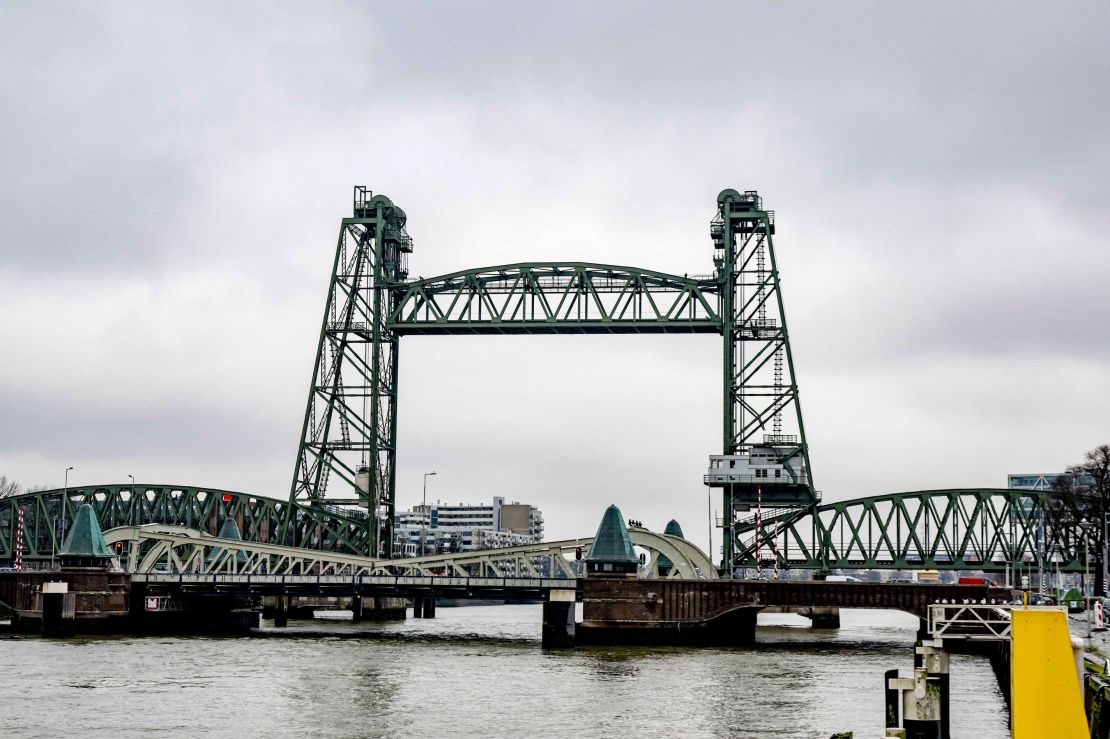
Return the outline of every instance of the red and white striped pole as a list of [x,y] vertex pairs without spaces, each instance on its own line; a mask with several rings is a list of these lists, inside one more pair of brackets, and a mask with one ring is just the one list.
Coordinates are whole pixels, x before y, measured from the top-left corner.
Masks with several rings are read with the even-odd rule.
[[16,532],[15,541],[15,557],[14,566],[16,570],[22,570],[22,558],[24,531],[24,511],[22,507],[18,507],[18,511]]
[[762,519],[761,512],[762,490],[761,485],[757,489],[756,539],[757,549],[757,579],[762,579],[761,567],[762,563],[761,549],[762,545]]
[[774,557],[774,571],[773,575],[775,580],[779,579],[780,575],[779,566],[779,558],[776,541],[772,540],[771,544],[772,550]]

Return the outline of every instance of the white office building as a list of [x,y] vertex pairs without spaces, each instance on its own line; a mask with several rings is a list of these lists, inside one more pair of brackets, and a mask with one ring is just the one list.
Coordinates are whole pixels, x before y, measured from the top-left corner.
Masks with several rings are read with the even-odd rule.
[[455,552],[531,544],[543,540],[543,515],[537,507],[517,502],[506,503],[504,497],[494,497],[491,505],[447,505],[440,503],[417,506],[410,510],[395,512],[394,549],[397,556],[418,556],[422,553],[430,554]]

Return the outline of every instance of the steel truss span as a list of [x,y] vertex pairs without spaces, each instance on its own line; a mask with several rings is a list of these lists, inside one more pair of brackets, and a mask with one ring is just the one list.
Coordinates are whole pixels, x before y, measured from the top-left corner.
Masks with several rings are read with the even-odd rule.
[[718,302],[721,286],[714,276],[688,277],[614,265],[562,262],[512,264],[471,270],[405,283],[403,294],[388,321],[389,328],[399,334],[541,334],[564,333],[720,333],[721,325]]
[[1074,525],[1052,525],[1055,499],[1046,492],[1005,489],[957,489],[898,493],[831,503],[808,510],[765,511],[760,524],[754,518],[738,525],[736,567],[756,567],[757,551],[763,567],[772,565],[823,570],[842,568],[893,569],[939,569],[999,571],[1042,567],[1046,571],[1082,572],[1094,541],[1086,542],[1082,528]]
[[[767,509],[758,530],[754,519],[738,524],[736,567],[755,567],[758,551],[767,570],[777,561],[781,568],[835,569],[840,568],[905,569],[915,568],[1002,571],[1013,567],[1036,568],[1038,560],[1046,571],[1083,572],[1092,546],[1081,526],[1051,524],[1056,501],[1046,492],[1002,489],[963,489],[903,493],[850,500],[819,506],[810,511]],[[24,561],[49,560],[64,540],[81,504],[92,504],[104,530],[117,532],[139,524],[152,536],[163,526],[202,531],[217,544],[214,535],[229,517],[236,521],[244,541],[222,547],[226,551],[250,551],[253,544],[267,545],[285,555],[298,550],[301,562],[330,561],[367,562],[367,558],[352,554],[366,547],[364,523],[334,507],[295,505],[289,518],[286,501],[222,490],[173,485],[119,484],[43,491],[0,499],[0,562],[14,559],[17,511],[24,510]],[[694,561],[699,575],[705,571],[694,546],[680,540],[670,542],[682,551],[673,552],[649,538],[662,536],[632,528],[633,543],[677,561]],[[444,557],[395,560],[388,572],[411,571],[423,574],[443,563]],[[281,546],[280,527],[290,519],[311,552]],[[449,555],[461,563],[479,562],[486,552]],[[557,542],[536,544],[535,552],[567,543]],[[504,558],[518,556],[516,549],[533,551],[527,547],[503,551]]]
[[[530,545],[390,560],[321,552],[313,550],[214,537],[204,532],[181,527],[148,524],[143,526],[126,526],[108,530],[105,538],[110,546],[117,546],[126,571],[137,574],[176,576],[255,578],[259,583],[271,578],[307,576],[348,578],[444,576],[460,578],[574,579],[578,576],[573,565],[575,549],[590,547],[593,538],[548,542]],[[647,550],[651,555],[645,570],[653,573],[659,556],[667,556],[673,564],[669,579],[716,579],[715,569],[704,552],[683,539],[639,529],[630,530],[631,543]]]
[[344,509],[332,506],[314,506],[224,490],[177,485],[121,484],[74,487],[36,492],[0,499],[0,561],[12,559],[18,511],[22,509],[24,517],[24,560],[48,560],[59,549],[75,518],[78,507],[87,503],[93,506],[102,529],[153,523],[186,527],[216,533],[227,518],[235,519],[245,541],[268,543],[281,542],[283,527],[289,527],[301,542],[326,552],[364,552],[367,545],[365,522]]

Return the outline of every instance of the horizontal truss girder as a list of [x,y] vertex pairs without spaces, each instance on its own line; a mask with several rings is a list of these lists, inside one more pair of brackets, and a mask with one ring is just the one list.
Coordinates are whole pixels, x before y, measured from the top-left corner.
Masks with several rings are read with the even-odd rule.
[[400,297],[386,324],[396,334],[627,333],[721,333],[723,329],[719,305],[720,282],[713,277],[697,278],[613,265],[565,262],[541,262],[486,267],[397,284]]

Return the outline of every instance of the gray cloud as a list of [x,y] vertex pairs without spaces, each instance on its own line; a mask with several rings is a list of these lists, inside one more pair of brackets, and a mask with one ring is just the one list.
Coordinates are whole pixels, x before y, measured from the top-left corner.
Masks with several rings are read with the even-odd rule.
[[[156,476],[281,496],[288,486],[336,231],[354,183],[387,193],[409,212],[415,275],[523,260],[579,259],[693,273],[710,271],[707,223],[721,187],[758,188],[778,214],[780,262],[815,470],[828,499],[900,489],[1003,483],[1006,472],[1060,468],[1105,437],[1110,260],[1105,250],[1110,166],[1108,8],[1104,3],[1068,3],[1047,14],[1036,4],[710,3],[687,6],[562,4],[549,10],[498,2],[478,6],[238,4],[234,6],[7,3],[0,16],[0,341],[0,471],[28,483],[49,482],[77,456],[86,481],[106,481],[142,465]],[[450,500],[506,495],[543,504],[554,536],[590,533],[605,502],[658,526],[680,511],[704,541],[703,460],[720,442],[719,342],[709,337],[407,339],[402,359],[400,503],[415,501],[422,470],[437,467],[436,494]]]

